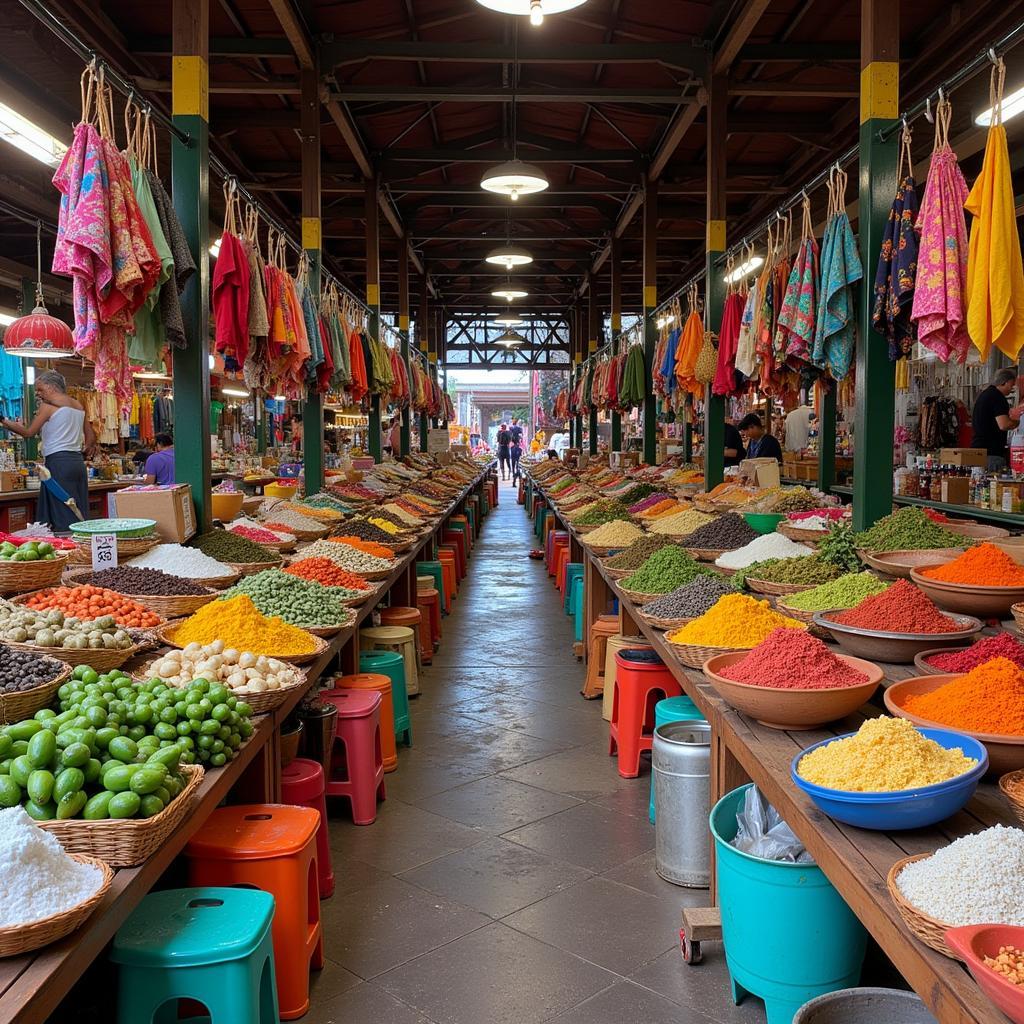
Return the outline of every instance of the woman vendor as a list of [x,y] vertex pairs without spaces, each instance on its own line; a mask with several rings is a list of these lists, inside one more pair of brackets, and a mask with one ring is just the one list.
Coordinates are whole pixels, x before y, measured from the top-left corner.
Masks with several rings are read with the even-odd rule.
[[[36,378],[35,391],[40,406],[29,425],[1,418],[0,425],[25,438],[40,436],[45,465],[52,477],[74,500],[83,516],[87,518],[89,506],[87,475],[83,449],[92,450],[95,446],[95,435],[81,404],[67,393],[66,379],[59,373],[50,369]],[[37,519],[48,522],[54,531],[67,531],[77,519],[68,507],[43,486],[38,498]]]

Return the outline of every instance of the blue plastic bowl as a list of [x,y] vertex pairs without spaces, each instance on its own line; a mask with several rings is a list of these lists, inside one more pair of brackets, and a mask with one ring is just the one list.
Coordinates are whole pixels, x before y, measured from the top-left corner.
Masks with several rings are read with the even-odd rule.
[[950,730],[919,728],[920,734],[948,749],[959,747],[966,756],[979,761],[975,768],[950,780],[929,786],[895,792],[847,792],[819,786],[804,780],[797,772],[799,761],[806,755],[817,748],[855,734],[850,733],[815,744],[794,757],[791,763],[791,775],[796,785],[810,796],[817,807],[836,820],[862,828],[883,831],[913,829],[933,825],[953,815],[967,803],[988,768],[988,755],[984,745],[970,736]]

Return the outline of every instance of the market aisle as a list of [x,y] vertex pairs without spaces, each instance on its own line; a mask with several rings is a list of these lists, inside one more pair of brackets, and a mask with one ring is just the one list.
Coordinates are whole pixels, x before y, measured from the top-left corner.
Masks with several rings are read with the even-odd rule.
[[400,751],[400,769],[387,776],[388,797],[374,826],[359,828],[337,818],[330,829],[338,891],[322,905],[329,962],[315,987],[309,1024],[662,1024],[764,1021],[758,1002],[732,1008],[722,954],[713,950],[700,968],[684,968],[678,952],[679,907],[685,899],[704,905],[708,893],[681,889],[660,880],[653,870],[654,831],[647,818],[649,776],[623,781],[606,753],[607,732],[598,701],[584,702],[578,694],[585,670],[571,655],[569,623],[542,564],[526,558],[535,538],[512,489],[503,484],[499,508],[488,518],[451,617],[445,619],[442,649],[422,677],[423,694],[413,704],[414,748]]

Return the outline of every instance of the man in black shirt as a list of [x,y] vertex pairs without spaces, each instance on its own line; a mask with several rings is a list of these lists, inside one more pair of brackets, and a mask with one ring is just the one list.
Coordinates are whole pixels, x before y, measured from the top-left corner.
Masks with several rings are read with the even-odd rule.
[[756,413],[750,413],[738,423],[738,429],[747,446],[746,455],[747,459],[762,458],[773,458],[781,464],[783,459],[781,447],[777,439],[765,432],[761,419]]
[[724,424],[724,463],[725,467],[738,466],[745,456],[745,451],[742,436],[734,424],[727,419]]
[[1008,459],[1007,432],[1019,425],[1021,406],[1011,409],[1007,398],[1016,385],[1016,370],[1005,368],[997,372],[992,383],[979,394],[972,411],[973,447],[984,448],[988,454],[988,469],[994,471],[1004,468]]
[[524,430],[518,418],[513,417],[509,431],[511,441],[521,443],[523,438]]

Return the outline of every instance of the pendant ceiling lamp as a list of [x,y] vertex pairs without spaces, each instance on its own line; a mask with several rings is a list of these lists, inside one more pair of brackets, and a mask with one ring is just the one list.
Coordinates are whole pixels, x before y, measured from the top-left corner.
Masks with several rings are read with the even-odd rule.
[[477,0],[483,7],[502,13],[529,17],[531,24],[537,26],[542,24],[545,16],[561,13],[582,6],[587,0]]
[[513,300],[527,297],[529,293],[525,290],[520,288],[515,288],[508,286],[491,291],[492,297],[501,298],[508,302],[512,302]]
[[542,169],[518,159],[514,159],[493,167],[485,173],[481,181],[481,188],[489,192],[505,195],[512,201],[516,201],[520,195],[536,194],[543,191],[549,187],[549,182]]
[[520,334],[510,329],[507,330],[495,340],[495,344],[501,345],[507,348],[515,347],[525,343],[526,339]]
[[512,328],[522,326],[525,322],[524,320],[518,317],[509,315],[495,318],[492,322],[496,325],[507,328]]
[[23,358],[57,359],[75,356],[73,335],[69,326],[61,320],[50,315],[45,305],[41,279],[41,222],[37,220],[37,269],[36,306],[30,314],[18,318],[6,328],[3,341],[4,349],[8,354]]
[[533,262],[533,257],[523,248],[511,244],[507,244],[489,252],[485,259],[488,263],[501,266],[510,271],[518,267],[527,265]]

